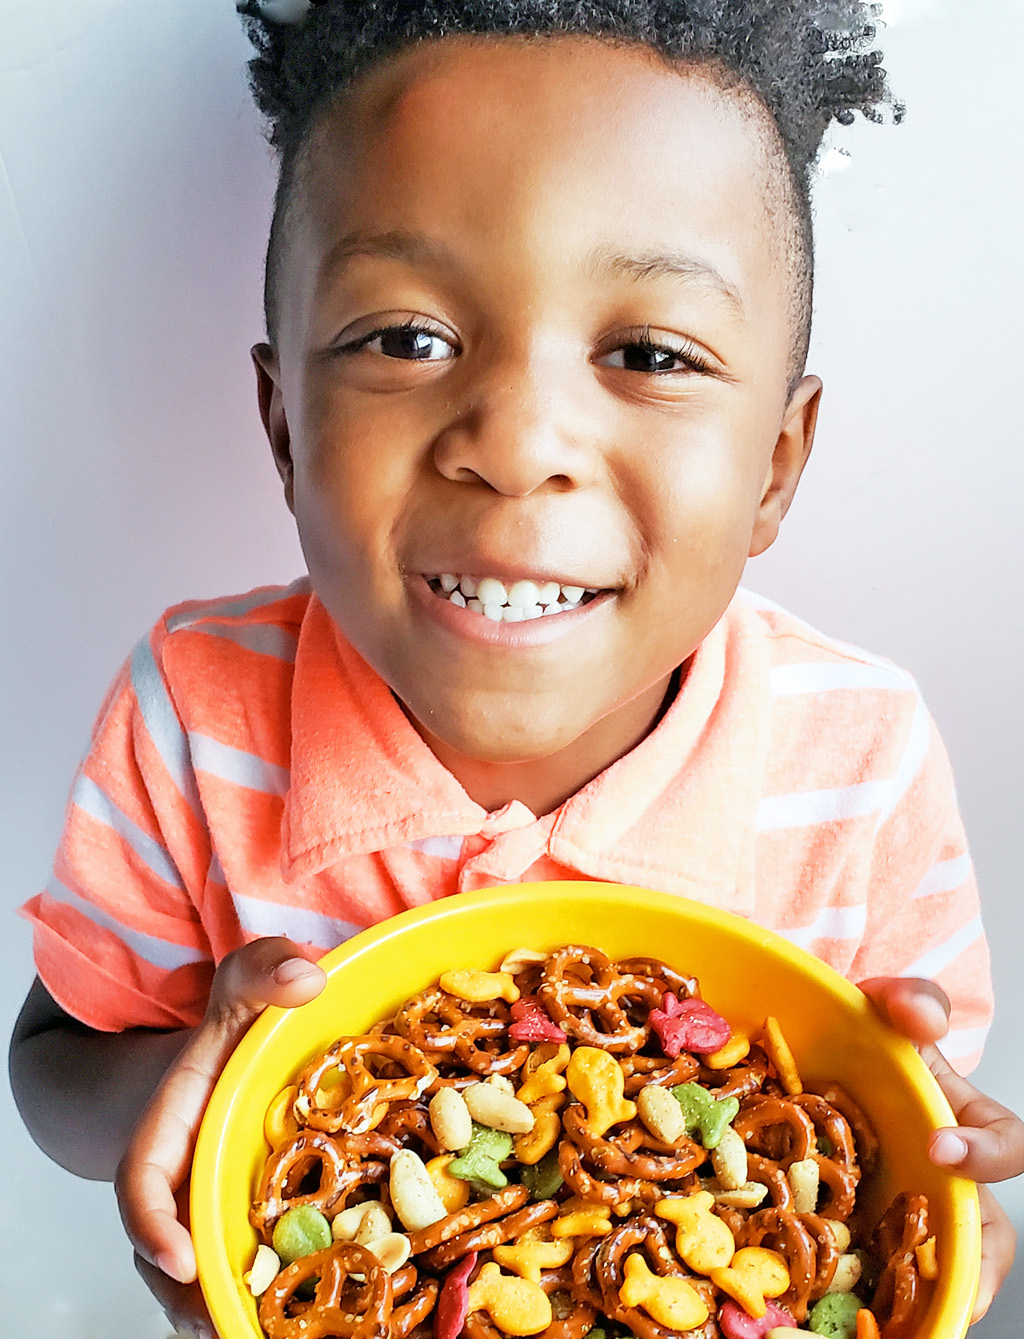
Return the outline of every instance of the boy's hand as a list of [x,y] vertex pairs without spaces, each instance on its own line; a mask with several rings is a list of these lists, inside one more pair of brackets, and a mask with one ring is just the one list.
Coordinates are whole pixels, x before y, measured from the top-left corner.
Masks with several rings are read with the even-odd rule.
[[[955,1072],[934,1045],[947,1031],[950,1005],[943,991],[933,982],[919,979],[875,978],[859,984],[885,1019],[898,1031],[913,1041],[934,1075],[953,1110],[959,1126],[936,1131],[930,1140],[929,1155],[933,1162],[981,1183],[1005,1180],[1024,1173],[1024,1124],[1008,1109],[980,1092],[973,1084]],[[982,1220],[982,1260],[978,1295],[972,1322],[984,1315],[1013,1265],[1016,1239],[1012,1224],[994,1196],[983,1184],[979,1186]]]
[[327,980],[322,969],[304,958],[292,942],[283,938],[260,939],[226,956],[215,975],[205,1017],[165,1075],[136,1127],[118,1170],[115,1184],[122,1220],[136,1250],[140,1272],[177,1328],[213,1339],[214,1333],[196,1281],[195,1257],[184,1213],[195,1138],[213,1086],[241,1037],[267,1004],[294,1008],[318,996]]

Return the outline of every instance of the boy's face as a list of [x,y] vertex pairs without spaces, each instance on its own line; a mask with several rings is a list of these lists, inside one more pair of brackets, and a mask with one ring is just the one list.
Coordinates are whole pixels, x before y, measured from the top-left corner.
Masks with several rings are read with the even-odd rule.
[[[633,746],[651,724],[673,669],[685,661],[724,612],[749,555],[770,545],[810,446],[819,383],[809,377],[788,397],[793,332],[789,239],[793,228],[773,128],[750,97],[721,91],[704,75],[673,72],[644,52],[577,38],[534,43],[460,38],[417,48],[371,73],[319,129],[301,174],[282,263],[276,348],[257,350],[265,417],[317,593],[349,641],[386,680],[440,755],[506,763],[569,754],[599,733],[610,760]],[[597,590],[573,610],[501,623],[450,601],[439,585],[441,574]]]

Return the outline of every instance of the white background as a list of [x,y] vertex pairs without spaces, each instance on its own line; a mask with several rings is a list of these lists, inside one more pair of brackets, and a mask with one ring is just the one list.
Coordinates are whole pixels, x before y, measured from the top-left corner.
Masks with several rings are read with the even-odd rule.
[[[292,578],[302,565],[255,410],[247,347],[260,336],[259,279],[273,174],[242,79],[246,48],[229,0],[0,0],[0,549],[3,577],[0,845],[5,857],[0,1017],[7,1032],[32,977],[28,930],[13,909],[45,881],[69,782],[106,684],[132,644],[167,604]],[[827,387],[815,456],[776,550],[749,568],[746,582],[830,632],[893,657],[918,677],[952,755],[987,910],[998,994],[997,1020],[979,1079],[1001,1101],[1024,1109],[1020,883],[1016,845],[1024,802],[1024,718],[1018,693],[1024,632],[1019,591],[1024,460],[1019,414],[1022,303],[1021,0],[893,0],[886,63],[911,113],[899,130],[860,125],[839,137],[852,162],[823,178],[818,195],[819,277],[813,360]],[[6,1281],[0,1331],[42,1339],[164,1339],[169,1329],[134,1274],[109,1187],[80,1183],[49,1164],[27,1139],[5,1088],[0,1094],[4,1157],[0,1249]],[[1019,1339],[1024,1302],[1024,1266],[977,1334],[980,1339]],[[1002,1190],[1019,1226],[1024,1226],[1024,1186]]]

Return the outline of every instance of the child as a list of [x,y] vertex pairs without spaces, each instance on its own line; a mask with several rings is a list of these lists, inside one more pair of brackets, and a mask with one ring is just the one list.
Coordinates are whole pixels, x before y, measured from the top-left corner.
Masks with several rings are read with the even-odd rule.
[[[318,953],[392,912],[462,889],[547,877],[605,878],[687,893],[780,929],[864,984],[892,1023],[924,1046],[944,1035],[952,1002],[950,1054],[990,1016],[987,953],[976,923],[976,896],[943,750],[907,676],[735,594],[745,560],[772,544],[811,447],[821,383],[804,374],[812,290],[808,172],[829,121],[879,113],[889,101],[864,4],[525,2],[323,3],[248,7],[256,94],[283,162],[267,268],[267,342],[254,349],[263,418],[309,566],[309,582],[166,614],[112,687],[74,791],[52,885],[29,904],[39,972],[11,1047],[14,1084],[29,1129],[49,1154],[81,1175],[112,1177],[145,1276],[176,1322],[207,1333],[179,1205],[203,1104],[238,1038],[265,1003],[299,1005],[322,987]],[[1024,1126],[927,1052],[965,1128],[936,1135],[931,1156],[983,1181],[1017,1174],[1024,1164]],[[1013,1232],[986,1193],[986,1261],[979,1315],[1010,1265]],[[939,983],[896,979],[926,963]]]

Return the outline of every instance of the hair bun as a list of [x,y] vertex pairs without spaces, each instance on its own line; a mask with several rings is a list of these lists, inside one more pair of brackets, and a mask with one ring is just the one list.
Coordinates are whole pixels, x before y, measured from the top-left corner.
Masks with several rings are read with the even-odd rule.
[[305,20],[312,6],[312,0],[236,0],[236,9],[240,14],[282,26],[300,24]]

